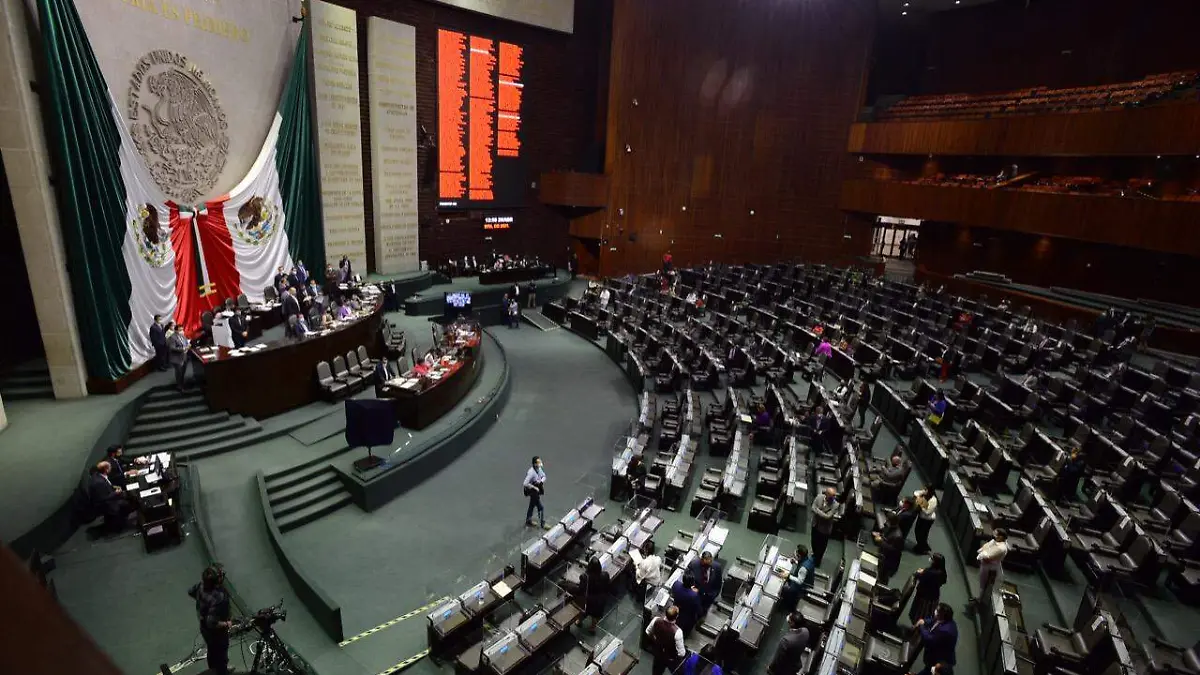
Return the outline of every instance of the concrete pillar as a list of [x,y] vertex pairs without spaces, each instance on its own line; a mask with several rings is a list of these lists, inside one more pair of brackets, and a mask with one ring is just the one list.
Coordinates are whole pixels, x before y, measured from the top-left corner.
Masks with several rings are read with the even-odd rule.
[[0,150],[10,188],[37,317],[56,398],[79,398],[87,395],[85,362],[80,344],[54,192],[49,180],[51,165],[42,123],[40,102],[33,88],[35,72],[31,49],[37,43],[28,35],[34,24],[24,1],[0,1],[0,90],[7,93],[0,98]]
[[2,398],[0,398],[0,431],[2,431],[6,428],[7,424],[7,419]]

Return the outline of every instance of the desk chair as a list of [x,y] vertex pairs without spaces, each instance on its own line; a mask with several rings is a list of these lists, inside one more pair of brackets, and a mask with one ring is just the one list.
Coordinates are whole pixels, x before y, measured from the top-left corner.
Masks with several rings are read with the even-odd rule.
[[332,402],[349,395],[350,391],[349,386],[344,382],[336,380],[333,375],[329,362],[321,361],[316,366],[317,379],[324,398],[329,401]]

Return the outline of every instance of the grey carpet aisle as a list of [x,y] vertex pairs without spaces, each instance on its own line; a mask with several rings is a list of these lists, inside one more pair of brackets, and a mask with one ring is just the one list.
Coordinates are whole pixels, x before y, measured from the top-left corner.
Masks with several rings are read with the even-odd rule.
[[[602,352],[563,330],[545,333],[527,328],[511,330],[500,327],[491,330],[506,350],[513,378],[510,398],[496,424],[462,458],[403,496],[370,515],[348,508],[286,535],[303,566],[342,606],[347,635],[369,628],[474,582],[465,581],[519,560],[519,547],[534,532],[524,528],[525,502],[519,487],[532,454],[543,455],[549,479],[546,500],[547,518],[560,516],[590,490],[607,491],[607,473],[603,486],[588,487],[578,481],[610,466],[612,446],[633,417],[633,393],[620,372]],[[391,635],[383,641],[367,640],[356,651],[363,660],[381,668],[392,664],[397,654]],[[424,647],[418,640],[410,654]]]

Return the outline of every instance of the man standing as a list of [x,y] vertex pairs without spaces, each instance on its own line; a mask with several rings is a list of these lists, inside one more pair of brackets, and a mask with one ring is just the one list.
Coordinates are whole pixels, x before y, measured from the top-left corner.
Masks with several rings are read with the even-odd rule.
[[[978,549],[976,556],[980,567],[979,572],[980,598],[986,598],[993,586],[998,584],[1002,573],[1002,562],[1008,553],[1007,534],[1003,529],[996,528],[993,539],[986,542]],[[973,606],[977,603],[977,599],[973,598],[970,604]]]
[[683,631],[677,624],[679,613],[678,607],[672,606],[667,608],[663,616],[654,618],[647,627],[645,633],[650,639],[653,655],[654,653],[651,675],[659,675],[664,671],[674,673],[685,657],[687,653],[684,643]]
[[155,366],[158,371],[164,371],[168,369],[168,351],[165,331],[162,324],[162,319],[160,315],[154,315],[152,323],[149,328],[149,336],[150,342],[155,352]]
[[523,484],[523,491],[529,500],[525,524],[530,527],[534,525],[532,519],[535,508],[539,518],[539,526],[543,529],[548,529],[545,523],[544,508],[541,502],[541,497],[544,493],[544,485],[546,478],[543,464],[539,456],[532,456],[531,466],[527,471]]
[[635,582],[639,592],[638,596],[640,601],[644,602],[645,596],[649,589],[656,587],[662,582],[662,558],[655,554],[655,546],[652,539],[648,539],[643,545],[641,551],[631,547],[630,552],[635,564]]
[[168,344],[170,363],[174,369],[177,389],[181,392],[185,391],[186,372],[190,348],[190,342],[182,329],[172,323],[167,326],[171,331]]
[[803,626],[802,615],[796,612],[788,614],[788,629],[781,638],[771,661],[768,666],[767,671],[770,675],[796,675],[800,669],[804,652],[808,644],[810,638],[808,629]]
[[296,271],[296,275],[299,285],[303,286],[308,283],[310,276],[302,260],[297,260]]
[[700,597],[702,612],[706,612],[720,594],[723,582],[721,566],[714,561],[711,551],[704,551],[698,560],[694,560],[689,564],[688,569],[696,579],[697,587]]
[[191,588],[187,593],[195,600],[201,634],[207,646],[207,664],[210,672],[214,675],[226,675],[230,672],[228,665],[229,630],[232,625],[230,599],[228,592],[224,589],[224,572],[219,566],[214,565],[205,569],[202,575],[202,581]]
[[246,345],[248,338],[248,320],[240,310],[234,310],[233,315],[228,321],[228,325],[235,348],[241,348]]
[[811,537],[812,553],[815,565],[819,567],[828,544],[839,509],[834,488],[828,487],[823,494],[818,495],[812,506],[813,517]]
[[282,297],[281,310],[284,321],[286,325],[290,325],[290,317],[295,316],[300,316],[302,313],[299,302],[296,297],[296,292],[294,288],[288,288]]

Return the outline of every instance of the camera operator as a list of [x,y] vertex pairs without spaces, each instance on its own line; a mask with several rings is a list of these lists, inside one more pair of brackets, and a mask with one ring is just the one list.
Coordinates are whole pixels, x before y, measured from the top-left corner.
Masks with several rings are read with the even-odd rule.
[[207,646],[207,665],[213,675],[226,675],[230,672],[228,666],[229,630],[232,624],[230,598],[224,587],[225,574],[219,565],[212,565],[204,570],[201,583],[194,585],[187,593],[195,599],[201,634]]

